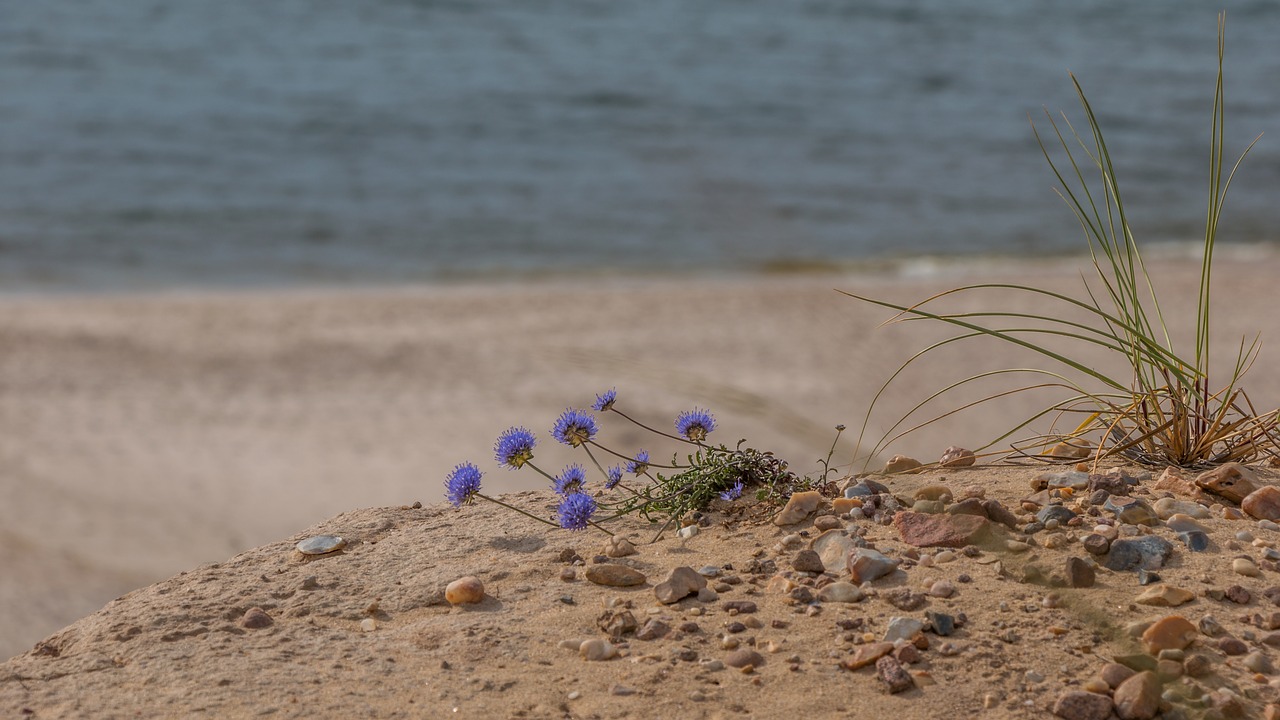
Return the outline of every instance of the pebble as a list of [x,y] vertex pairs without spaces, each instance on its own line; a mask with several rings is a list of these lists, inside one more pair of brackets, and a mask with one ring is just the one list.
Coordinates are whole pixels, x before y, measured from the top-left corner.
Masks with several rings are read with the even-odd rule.
[[822,499],[821,493],[814,491],[805,491],[792,494],[787,503],[774,519],[774,525],[783,526],[799,523],[816,510]]
[[1217,644],[1218,649],[1226,655],[1233,656],[1245,655],[1248,651],[1247,645],[1240,639],[1228,636],[1221,637]]
[[1170,498],[1160,498],[1151,505],[1159,517],[1166,520],[1177,514],[1181,514],[1200,519],[1209,519],[1212,515],[1207,507],[1195,502]]
[[699,531],[699,527],[696,525],[690,525],[680,528],[676,533],[677,536],[683,539],[688,539],[697,535]]
[[1153,623],[1142,633],[1141,638],[1144,648],[1149,655],[1158,655],[1163,649],[1184,649],[1192,643],[1198,634],[1196,626],[1183,616],[1179,615],[1170,615],[1162,618]]
[[890,618],[882,642],[894,643],[900,641],[909,641],[924,629],[924,621],[913,618],[895,616]]
[[1209,674],[1212,669],[1212,662],[1207,656],[1196,654],[1186,659],[1183,663],[1184,673],[1188,676],[1195,678],[1203,677]]
[[944,580],[940,580],[933,583],[927,592],[930,596],[942,598],[948,598],[955,594],[955,587],[950,581]]
[[1120,539],[1113,542],[1104,564],[1110,570],[1117,571],[1134,570],[1140,568],[1151,570],[1160,569],[1173,553],[1173,547],[1168,541],[1156,536],[1147,536],[1136,539]]
[[876,667],[877,675],[887,686],[890,694],[896,694],[915,687],[915,683],[912,677],[895,658],[887,655],[876,661]]
[[1091,587],[1095,584],[1096,574],[1094,568],[1089,562],[1077,557],[1069,557],[1066,562],[1066,579],[1069,586],[1075,588],[1082,588]]
[[1238,504],[1245,500],[1247,496],[1257,490],[1256,482],[1257,478],[1253,471],[1235,462],[1229,462],[1200,474],[1194,481],[1197,486],[1211,493],[1218,495]]
[[588,565],[584,573],[586,579],[594,584],[613,587],[630,587],[644,584],[647,580],[646,576],[639,571],[626,565],[607,563]]
[[241,625],[246,628],[253,629],[259,629],[267,627],[273,624],[273,619],[262,609],[258,607],[252,607],[247,610],[242,617],[241,621]]
[[473,604],[481,602],[484,596],[484,587],[482,582],[474,576],[465,576],[448,584],[445,591],[445,600],[452,605]]
[[599,638],[593,638],[583,641],[580,645],[578,649],[580,656],[587,661],[604,661],[617,656],[617,649],[613,644],[606,640]]
[[860,584],[874,580],[893,572],[899,567],[899,561],[892,559],[877,551],[867,548],[858,548],[848,556],[847,567],[854,583]]
[[1124,665],[1112,662],[1104,665],[1099,672],[1099,677],[1105,684],[1108,690],[1113,689],[1136,674],[1134,670]]
[[871,642],[857,647],[852,657],[848,658],[840,663],[845,669],[856,670],[874,663],[894,650],[893,643],[881,642]]
[[[1077,690],[1065,692],[1057,698],[1052,708],[1053,714],[1066,720],[1106,720],[1112,716],[1113,704],[1112,699],[1106,695]],[[999,703],[992,694],[987,694],[984,698],[983,704],[985,709],[994,709]]]
[[855,603],[864,599],[865,595],[859,587],[851,583],[843,581],[837,581],[822,587],[817,594],[817,599],[822,602]]
[[955,618],[951,615],[934,611],[926,611],[925,615],[934,634],[944,637],[951,635],[956,626]]
[[297,551],[306,555],[321,555],[337,551],[346,546],[346,541],[342,538],[338,536],[328,535],[321,535],[308,538],[298,543],[296,546]]
[[886,464],[883,472],[886,474],[911,473],[918,472],[922,465],[919,461],[909,457],[901,455],[893,455]]
[[793,558],[791,562],[793,569],[799,572],[804,572],[821,573],[825,571],[825,566],[822,559],[818,553],[811,549],[800,550]]
[[814,519],[814,529],[822,531],[831,530],[840,528],[843,524],[835,515],[822,515]]
[[604,550],[604,554],[611,558],[616,558],[629,556],[637,553],[635,546],[629,539],[619,536],[612,536],[606,544]]
[[724,659],[724,664],[728,666],[740,669],[751,667],[753,668],[760,667],[764,664],[764,657],[757,651],[747,648],[740,648],[729,653]]
[[1138,604],[1159,607],[1175,607],[1189,602],[1195,598],[1195,593],[1185,589],[1162,584],[1148,589],[1139,595],[1134,602]]
[[942,467],[968,467],[973,465],[976,461],[976,455],[971,451],[959,446],[949,446],[943,453],[938,464]]
[[1178,533],[1178,538],[1183,541],[1190,550],[1194,552],[1202,552],[1208,550],[1210,542],[1207,533],[1196,531]]
[[1154,672],[1147,671],[1138,673],[1121,683],[1115,690],[1113,697],[1116,714],[1123,720],[1149,720],[1157,715],[1160,706],[1162,684]]
[[377,621],[373,618],[365,618],[359,623],[363,632],[371,632],[377,629]]
[[1082,538],[1081,543],[1085,550],[1091,554],[1096,555],[1102,555],[1107,553],[1110,548],[1110,540],[1101,534],[1097,533],[1092,533]]
[[1250,560],[1242,558],[1238,558],[1232,561],[1232,569],[1235,573],[1251,577],[1256,577],[1260,575],[1258,567]]
[[714,602],[719,599],[719,595],[716,591],[709,587],[703,587],[697,591],[696,598],[699,602],[708,603]]
[[948,563],[953,561],[957,558],[955,552],[948,550],[942,550],[935,555],[934,558],[937,563]]
[[1245,667],[1246,667],[1254,672],[1269,676],[1275,672],[1274,668],[1269,659],[1261,651],[1255,651],[1247,654],[1242,661]]
[[654,587],[655,596],[660,603],[669,605],[696,593],[707,585],[707,580],[691,568],[686,566],[673,568],[667,580]]

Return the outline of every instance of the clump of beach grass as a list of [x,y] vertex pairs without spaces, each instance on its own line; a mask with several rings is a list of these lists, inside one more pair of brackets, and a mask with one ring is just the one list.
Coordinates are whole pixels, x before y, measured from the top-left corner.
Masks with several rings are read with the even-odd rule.
[[[1150,466],[1173,465],[1194,468],[1280,456],[1277,433],[1280,410],[1256,411],[1240,382],[1259,354],[1259,337],[1242,340],[1224,383],[1214,385],[1210,376],[1210,294],[1214,253],[1226,195],[1237,168],[1261,135],[1240,154],[1224,179],[1224,91],[1225,15],[1218,16],[1218,72],[1212,112],[1208,206],[1204,233],[1193,354],[1176,349],[1125,211],[1117,175],[1098,120],[1076,76],[1070,75],[1088,126],[1083,138],[1063,112],[1060,122],[1044,111],[1053,135],[1042,136],[1034,121],[1030,124],[1045,158],[1061,187],[1057,191],[1074,214],[1084,233],[1102,291],[1086,282],[1083,300],[1027,285],[990,283],[961,286],[907,306],[845,292],[849,297],[898,311],[887,323],[927,319],[959,329],[959,333],[914,353],[881,387],[867,413],[858,443],[860,449],[875,405],[895,379],[915,361],[952,344],[971,339],[995,340],[1032,351],[1048,366],[996,369],[958,380],[929,395],[893,425],[869,451],[868,460],[898,438],[974,406],[1029,391],[1049,389],[1067,396],[1030,415],[978,450],[979,454],[1059,460],[1048,452],[1054,444],[1090,440],[1095,460],[1116,456]],[[950,313],[930,310],[934,302],[956,294],[992,291],[1027,293],[1060,303],[1065,315],[1083,312],[1089,321],[1079,322],[1048,315],[1005,311]],[[1031,382],[995,392],[912,425],[924,407],[972,382],[1030,376]],[[1102,348],[1113,357],[1123,357],[1129,374],[1124,377],[1098,369],[1066,352],[1045,347],[1047,341],[1084,349]],[[1051,419],[1048,431],[1031,430]],[[1061,158],[1055,162],[1053,148],[1061,148]]]

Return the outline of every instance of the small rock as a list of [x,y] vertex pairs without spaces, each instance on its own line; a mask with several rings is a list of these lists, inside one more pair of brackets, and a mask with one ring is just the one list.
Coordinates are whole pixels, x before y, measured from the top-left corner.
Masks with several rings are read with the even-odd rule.
[[1099,672],[1099,677],[1108,687],[1108,689],[1113,689],[1136,674],[1134,670],[1124,665],[1115,662],[1105,664]]
[[892,643],[899,641],[909,641],[924,629],[924,622],[913,618],[895,616],[890,619],[883,638],[883,642]]
[[1045,524],[1053,520],[1057,520],[1059,524],[1064,524],[1076,517],[1076,513],[1062,505],[1048,505],[1037,513],[1036,518],[1040,523]]
[[1212,669],[1212,662],[1207,656],[1198,654],[1189,657],[1184,660],[1183,665],[1184,673],[1188,676],[1195,678],[1203,677],[1209,674]]
[[925,615],[934,634],[943,637],[950,636],[956,627],[955,618],[948,614],[932,611],[926,611]]
[[676,536],[687,540],[697,535],[700,530],[698,525],[695,524],[682,527],[676,531]]
[[[1240,605],[1248,604],[1251,599],[1251,594],[1245,587],[1238,585],[1232,585],[1225,591],[1224,596],[1227,600]],[[1274,628],[1265,628],[1269,630]]]
[[305,555],[319,555],[326,554],[340,550],[347,545],[345,540],[339,536],[325,535],[321,535],[308,538],[298,543],[296,546],[297,551]]
[[822,602],[855,603],[864,599],[864,594],[859,587],[851,583],[843,581],[837,581],[822,587],[817,594],[817,599]]
[[1208,535],[1204,532],[1196,531],[1178,533],[1179,539],[1183,541],[1191,552],[1205,552],[1209,547],[1209,540]]
[[876,661],[876,667],[877,675],[886,685],[890,694],[896,694],[910,689],[916,685],[912,677],[894,657],[885,655]]
[[841,666],[852,671],[872,664],[892,651],[894,647],[893,643],[881,642],[863,644],[856,648],[853,656],[841,662]]
[[1170,519],[1173,515],[1182,514],[1197,519],[1209,519],[1211,514],[1208,508],[1196,502],[1181,500],[1174,498],[1167,497],[1156,500],[1153,504],[1153,508],[1161,519]]
[[992,522],[1001,524],[1011,529],[1016,528],[1018,521],[1016,515],[997,500],[993,499],[988,499],[983,501],[983,506],[986,515]]
[[915,491],[912,495],[913,501],[925,500],[942,502],[944,504],[952,502],[954,496],[951,490],[944,485],[934,484],[925,486]]
[[466,576],[447,584],[445,592],[445,599],[450,605],[473,604],[481,602],[484,596],[484,587],[482,582],[474,576]]
[[635,632],[635,638],[646,641],[659,639],[664,637],[670,632],[670,628],[667,624],[656,618],[651,618],[645,622],[646,623]]
[[705,587],[698,590],[695,596],[698,601],[704,603],[710,603],[714,602],[719,598],[719,594],[713,589],[709,587]]
[[971,451],[958,446],[949,446],[943,453],[938,464],[942,467],[968,467],[973,465],[976,460],[975,454]]
[[1128,538],[1116,540],[1112,543],[1104,565],[1109,569],[1115,571],[1131,570],[1141,568],[1151,570],[1160,569],[1173,553],[1173,546],[1162,538],[1153,535],[1132,539]]
[[903,542],[918,547],[948,547],[957,548],[980,542],[989,535],[989,523],[987,519],[976,515],[933,515],[907,511],[895,513],[893,522]]
[[1204,490],[1237,503],[1242,503],[1249,495],[1257,490],[1257,476],[1253,471],[1235,462],[1230,462],[1200,474],[1195,479],[1195,484]]
[[[1105,695],[1075,690],[1066,692],[1058,697],[1052,708],[1053,715],[1068,720],[1107,720],[1112,714],[1113,704],[1111,698]],[[988,705],[984,699],[984,707],[993,708],[995,704]]]
[[832,515],[823,515],[815,518],[813,523],[815,530],[822,531],[835,530],[841,528],[843,524],[840,519]]
[[373,618],[365,618],[360,621],[360,626],[363,632],[374,632],[377,628],[377,621]]
[[1121,683],[1115,690],[1113,697],[1116,714],[1123,720],[1149,720],[1155,717],[1160,705],[1162,684],[1156,674],[1148,671],[1138,673]]
[[894,455],[886,464],[883,472],[886,474],[898,474],[903,473],[912,474],[918,472],[923,464],[912,458],[901,455]]
[[749,648],[740,648],[729,653],[724,659],[724,664],[731,667],[741,669],[749,666],[755,668],[761,667],[764,663],[764,657],[758,652]]
[[1198,634],[1196,626],[1184,617],[1177,615],[1170,615],[1162,618],[1149,626],[1142,634],[1141,638],[1144,648],[1148,654],[1154,656],[1166,649],[1184,649],[1192,643]]
[[1093,444],[1089,441],[1082,438],[1069,438],[1051,448],[1048,454],[1053,457],[1068,459],[1085,459],[1091,456],[1093,452]]
[[1270,660],[1261,651],[1255,651],[1247,654],[1243,659],[1242,662],[1246,667],[1254,672],[1266,675],[1274,674],[1275,670]]
[[787,503],[774,519],[774,525],[783,526],[799,523],[816,510],[822,499],[822,495],[816,491],[806,491],[792,494]]
[[644,584],[647,579],[645,575],[639,571],[626,565],[607,563],[588,565],[584,573],[587,580],[598,585],[614,587],[630,587]]
[[629,539],[621,536],[612,536],[606,544],[604,549],[604,553],[607,557],[614,558],[626,557],[637,553],[635,546]]
[[607,660],[617,656],[617,649],[613,644],[606,640],[599,638],[594,638],[583,641],[579,647],[579,653],[582,659],[591,662]]
[[258,607],[252,607],[247,610],[242,617],[241,621],[241,625],[246,628],[253,629],[259,629],[267,627],[273,624],[273,619],[262,609]]
[[1066,562],[1066,581],[1069,586],[1075,588],[1093,587],[1096,577],[1095,570],[1089,562],[1076,557],[1069,557]]
[[681,566],[673,569],[666,581],[655,586],[654,590],[656,599],[663,604],[671,604],[696,593],[707,585],[706,579],[691,568],[686,566]]
[[723,610],[732,614],[751,614],[757,612],[758,607],[754,601],[742,600],[730,600],[722,603],[721,607]]
[[794,570],[801,572],[821,573],[825,571],[825,567],[823,561],[818,553],[811,549],[806,549],[798,552],[793,558],[791,563]]
[[1220,651],[1229,656],[1236,656],[1243,655],[1248,652],[1248,646],[1241,640],[1230,636],[1226,636],[1219,639],[1217,646]]
[[1250,560],[1242,558],[1237,558],[1232,561],[1232,570],[1238,574],[1250,577],[1258,577],[1260,572],[1256,565]]
[[927,593],[932,597],[945,598],[950,598],[956,591],[954,584],[947,580],[938,580],[931,585]]
[[848,556],[847,567],[854,583],[859,584],[873,580],[893,572],[899,567],[899,561],[890,558],[877,551],[867,548],[858,548]]
[[1105,555],[1110,549],[1110,541],[1105,536],[1096,533],[1092,533],[1081,539],[1081,543],[1086,551],[1093,555]]
[[1134,602],[1138,604],[1159,607],[1175,607],[1189,602],[1195,598],[1195,593],[1188,590],[1167,585],[1160,585],[1148,589],[1139,595]]

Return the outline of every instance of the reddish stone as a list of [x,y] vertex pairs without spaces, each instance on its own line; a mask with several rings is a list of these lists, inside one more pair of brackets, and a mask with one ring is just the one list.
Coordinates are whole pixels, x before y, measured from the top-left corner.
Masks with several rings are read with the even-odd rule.
[[906,511],[896,513],[892,519],[899,532],[901,540],[916,547],[943,547],[958,548],[977,543],[989,537],[990,530],[988,519],[979,516],[963,514],[957,515],[943,515],[927,514]]
[[1266,485],[1249,494],[1241,503],[1241,509],[1255,519],[1280,520],[1280,487],[1272,485]]

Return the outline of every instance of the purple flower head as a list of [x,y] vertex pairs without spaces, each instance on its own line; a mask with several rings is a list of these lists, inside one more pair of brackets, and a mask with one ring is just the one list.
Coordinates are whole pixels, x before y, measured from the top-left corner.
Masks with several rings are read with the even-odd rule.
[[647,450],[642,449],[637,452],[635,459],[627,464],[626,468],[626,472],[637,475],[645,474],[649,466],[650,455]]
[[554,486],[557,493],[564,496],[583,492],[586,481],[584,470],[581,465],[574,464],[566,468],[555,480]]
[[607,478],[605,488],[608,490],[615,488],[621,481],[623,474],[622,466],[611,466],[607,472]]
[[512,427],[502,433],[498,438],[495,444],[495,456],[498,462],[510,469],[518,469],[534,457],[532,451],[537,442],[533,433],[524,427]]
[[617,394],[616,389],[611,389],[596,396],[596,400],[592,407],[594,410],[602,412],[608,411],[615,404]]
[[720,493],[719,497],[726,501],[732,501],[742,496],[743,484],[741,480],[740,480],[728,489]]
[[591,440],[598,430],[594,417],[589,413],[576,409],[570,408],[565,410],[557,420],[552,430],[553,436],[561,442],[572,447],[577,447]]
[[676,428],[680,435],[694,442],[701,442],[710,433],[714,430],[716,426],[714,417],[708,411],[696,408],[691,411],[682,412],[675,421]]
[[470,503],[474,497],[479,492],[483,473],[474,465],[470,463],[458,464],[445,480],[446,496],[451,504],[456,507]]
[[569,494],[560,504],[558,510],[559,521],[562,528],[570,530],[581,530],[587,527],[592,516],[597,508],[597,503],[591,496],[581,493]]

